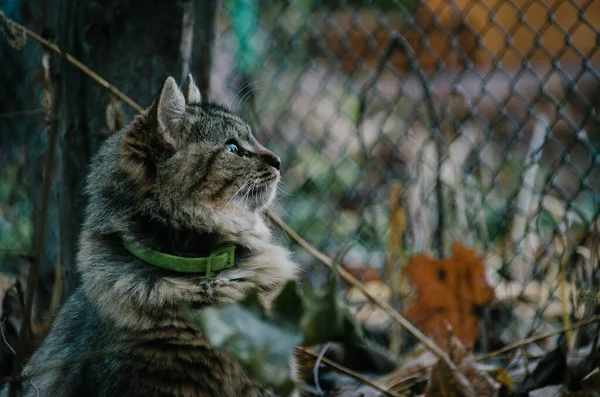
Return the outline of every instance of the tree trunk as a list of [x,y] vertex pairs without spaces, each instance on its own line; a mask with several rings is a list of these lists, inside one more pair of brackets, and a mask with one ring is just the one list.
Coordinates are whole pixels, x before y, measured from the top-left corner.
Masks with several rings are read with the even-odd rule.
[[[166,77],[170,75],[179,78],[182,68],[180,48],[184,3],[170,0],[131,0],[85,1],[79,0],[75,2],[68,50],[77,58],[126,94],[143,107],[147,107],[158,93]],[[85,197],[81,194],[90,159],[109,132],[106,120],[106,109],[111,99],[110,93],[82,73],[70,67],[66,76],[66,102],[64,107],[61,138],[62,162],[60,169],[60,189],[61,249],[65,298],[78,282],[74,267]],[[136,112],[125,104],[121,105],[126,124],[134,117]],[[204,2],[198,2],[196,9],[204,9]]]

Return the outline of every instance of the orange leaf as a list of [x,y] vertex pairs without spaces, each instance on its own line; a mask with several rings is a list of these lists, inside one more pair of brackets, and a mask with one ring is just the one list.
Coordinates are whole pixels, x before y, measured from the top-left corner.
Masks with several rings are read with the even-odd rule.
[[470,345],[477,339],[479,331],[479,322],[478,309],[491,303],[494,296],[494,291],[485,278],[485,268],[475,250],[466,247],[460,243],[454,243],[452,247],[452,257],[438,260],[423,254],[417,254],[410,257],[404,271],[416,293],[416,297],[412,303],[405,311],[406,317],[442,347],[446,345],[446,331],[448,324],[453,330],[457,337],[465,344]]

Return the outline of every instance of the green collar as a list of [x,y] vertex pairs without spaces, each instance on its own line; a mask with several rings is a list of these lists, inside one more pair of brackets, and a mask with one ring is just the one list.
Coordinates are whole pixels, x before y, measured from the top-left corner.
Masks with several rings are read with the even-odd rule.
[[229,244],[218,248],[211,252],[208,257],[183,257],[167,254],[144,247],[136,243],[129,242],[124,239],[124,247],[131,253],[138,258],[148,263],[160,268],[172,271],[186,273],[205,273],[205,277],[210,277],[214,271],[218,271],[228,269],[235,266],[234,255],[235,257],[235,245]]

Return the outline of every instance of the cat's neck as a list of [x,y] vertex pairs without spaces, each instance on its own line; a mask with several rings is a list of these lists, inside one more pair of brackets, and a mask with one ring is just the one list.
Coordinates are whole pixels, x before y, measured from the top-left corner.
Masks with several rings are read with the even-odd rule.
[[210,255],[211,252],[218,247],[222,240],[223,236],[218,233],[212,232],[208,232],[196,229],[172,224],[146,215],[137,215],[132,218],[128,233],[128,237],[145,246],[154,250],[168,254],[186,257],[202,257]]

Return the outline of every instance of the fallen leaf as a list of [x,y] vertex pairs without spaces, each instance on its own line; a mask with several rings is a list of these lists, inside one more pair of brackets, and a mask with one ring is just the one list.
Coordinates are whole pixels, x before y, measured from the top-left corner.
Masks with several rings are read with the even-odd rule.
[[528,393],[528,397],[559,397],[563,396],[563,393],[562,386],[558,385],[552,385],[554,386],[549,386],[542,388],[534,390]]
[[576,392],[570,393],[571,392],[566,393],[566,397],[600,397],[600,368],[596,368],[584,378],[581,380],[582,390]]
[[460,243],[454,243],[452,247],[452,257],[445,259],[436,260],[427,255],[419,254],[410,257],[404,271],[410,282],[416,291],[416,297],[411,305],[405,311],[406,317],[423,331],[428,336],[434,338],[440,347],[446,345],[445,334],[446,324],[450,324],[456,335],[464,344],[470,345],[477,339],[479,332],[479,312],[481,308],[491,303],[494,297],[494,290],[488,283],[485,276],[485,267],[475,250],[466,247]]
[[515,386],[514,380],[512,379],[510,375],[505,369],[501,368],[497,368],[494,372],[493,375],[495,380],[501,384],[506,390],[512,390]]
[[519,393],[526,393],[546,386],[559,385],[564,381],[567,368],[567,355],[568,349],[563,336],[561,337],[556,348],[550,352],[540,360],[531,374],[523,382],[519,388]]
[[471,353],[470,349],[466,348],[448,327],[445,333],[445,348],[448,352],[451,361],[456,364],[458,371],[453,371],[447,366],[443,360],[439,360],[432,370],[431,376],[428,383],[425,397],[443,396],[464,397],[486,396],[493,397],[497,396],[501,385],[483,371],[477,367],[474,356]]
[[431,369],[438,361],[438,357],[428,349],[421,344],[419,344],[408,354],[403,357],[401,366],[392,373],[381,378],[380,382],[384,384],[392,391],[403,393],[408,392],[407,387],[413,394],[424,390],[424,385],[429,380]]

